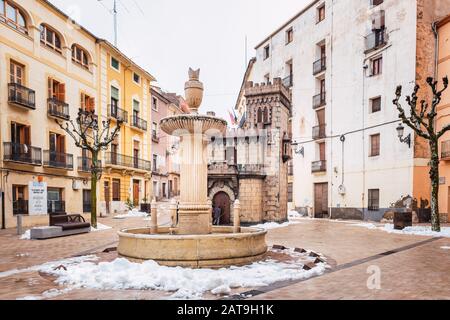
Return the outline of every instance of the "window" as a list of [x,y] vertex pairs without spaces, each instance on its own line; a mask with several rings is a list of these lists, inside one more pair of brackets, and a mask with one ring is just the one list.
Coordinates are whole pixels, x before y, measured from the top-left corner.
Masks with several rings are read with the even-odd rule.
[[120,62],[116,59],[113,57],[111,57],[111,67],[116,70],[119,71],[120,71]]
[[152,127],[152,136],[155,140],[157,138],[158,130],[158,124],[155,122],[153,122]]
[[154,111],[158,111],[158,99],[156,97],[152,97],[152,108]]
[[383,3],[385,1],[383,0],[371,0],[371,5],[373,6],[377,6]]
[[81,93],[80,98],[80,108],[84,111],[91,112],[95,112],[95,98],[91,97],[88,95],[84,93]]
[[153,168],[152,170],[156,172],[157,171],[157,167],[158,157],[157,155],[153,155],[153,163],[152,161]]
[[83,213],[90,213],[91,211],[91,190],[83,190]]
[[112,201],[120,201],[120,180],[118,179],[113,179],[112,184]]
[[374,76],[382,74],[382,61],[383,63],[382,57],[380,57],[372,60],[372,76]]
[[140,84],[141,79],[139,75],[137,73],[133,73],[133,81],[138,84]]
[[380,190],[378,189],[372,189],[368,190],[368,210],[371,211],[378,211],[379,209]]
[[377,97],[370,100],[370,111],[371,113],[375,113],[381,111],[381,97]]
[[12,60],[10,62],[10,83],[16,83],[14,84],[24,85],[24,66]]
[[60,36],[53,29],[48,26],[44,24],[40,24],[40,40],[42,44],[55,51],[61,54],[62,54],[62,45]]
[[286,33],[286,44],[288,44],[292,42],[293,40],[293,28],[291,28],[287,30]]
[[8,1],[0,0],[0,21],[17,30],[24,34],[28,34],[26,22],[24,14],[15,6]]
[[119,105],[119,89],[113,86],[111,86],[111,103],[112,109],[110,110],[114,110],[117,114],[117,109]]
[[317,13],[317,23],[318,23],[324,20],[325,18],[325,4],[324,4],[319,7],[318,6]]
[[380,134],[370,135],[370,157],[380,156]]
[[65,152],[65,136],[58,134],[54,133],[50,133],[49,136],[49,151],[54,154],[58,153],[59,154],[64,154]]
[[135,122],[133,123],[136,123],[139,116],[140,109],[140,105],[139,101],[133,99],[133,118]]
[[88,70],[89,70],[89,61],[87,52],[83,49],[77,45],[74,44],[72,47],[72,61],[84,68]]
[[61,83],[55,79],[49,78],[48,81],[48,98],[51,99],[55,99],[61,102],[65,102],[65,84]]
[[270,45],[266,45],[268,46],[264,47],[263,56],[264,60],[265,60],[270,57]]
[[13,211],[13,215],[24,214],[22,215],[27,215],[28,213],[28,201],[26,197],[28,193],[27,191],[27,187],[22,185],[12,185],[12,193]]

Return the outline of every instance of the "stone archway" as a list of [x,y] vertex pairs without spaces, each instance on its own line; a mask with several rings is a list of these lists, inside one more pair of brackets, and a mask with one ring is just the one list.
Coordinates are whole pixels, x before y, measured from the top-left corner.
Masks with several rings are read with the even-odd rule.
[[222,186],[215,186],[209,193],[209,200],[213,201],[217,194],[224,193],[229,196],[230,202],[230,206],[229,210],[230,214],[230,223],[233,223],[234,221],[233,209],[234,207],[233,205],[236,199],[234,191],[233,191],[229,186],[226,185]]

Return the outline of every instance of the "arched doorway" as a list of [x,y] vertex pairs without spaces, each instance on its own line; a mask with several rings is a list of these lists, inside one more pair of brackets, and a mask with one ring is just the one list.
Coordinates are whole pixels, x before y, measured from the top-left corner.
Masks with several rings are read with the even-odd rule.
[[231,200],[229,196],[226,192],[219,192],[214,196],[213,201],[213,206],[217,206],[221,208],[222,215],[221,216],[220,221],[220,225],[229,225],[231,222],[231,214],[230,210],[231,206]]

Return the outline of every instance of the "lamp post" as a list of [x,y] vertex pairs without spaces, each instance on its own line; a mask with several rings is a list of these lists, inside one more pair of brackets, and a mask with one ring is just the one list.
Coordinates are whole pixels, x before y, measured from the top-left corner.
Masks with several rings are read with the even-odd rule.
[[405,129],[402,124],[399,124],[399,125],[396,130],[397,130],[399,139],[401,143],[405,143],[406,144],[411,148],[411,144],[412,140],[411,138],[411,134],[410,134],[404,138],[404,131]]

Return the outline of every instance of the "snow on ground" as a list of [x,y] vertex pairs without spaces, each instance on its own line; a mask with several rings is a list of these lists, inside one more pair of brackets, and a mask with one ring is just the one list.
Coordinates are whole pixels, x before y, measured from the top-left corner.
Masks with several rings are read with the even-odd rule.
[[252,226],[252,227],[257,228],[268,230],[269,230],[288,227],[288,226],[296,224],[300,224],[300,222],[298,221],[291,221],[283,223],[282,224],[274,222],[270,222],[262,224],[260,224]]
[[91,227],[91,232],[94,232],[108,230],[113,228],[99,223],[97,223],[97,228],[95,228]]
[[299,212],[291,210],[291,211],[288,212],[288,217],[291,219],[303,218],[304,216],[305,215],[301,215]]
[[31,238],[31,230],[27,230],[20,238],[22,240],[30,240]]
[[[200,299],[204,293],[209,292],[216,294],[230,294],[232,289],[241,288],[248,288],[266,286],[281,281],[306,279],[324,273],[327,265],[323,263],[317,264],[315,268],[307,271],[302,269],[303,265],[300,259],[289,262],[280,262],[270,259],[240,267],[235,266],[218,270],[208,269],[190,269],[178,267],[169,267],[161,266],[152,260],[141,263],[133,263],[121,257],[111,262],[101,262],[97,264],[88,259],[67,265],[63,264],[66,268],[56,268],[52,265],[42,265],[37,269],[41,272],[47,273],[57,277],[56,284],[67,286],[67,290],[71,290],[83,288],[99,290],[155,290],[173,292],[172,299]],[[26,297],[29,299],[37,297]],[[303,258],[307,257],[306,253]]]
[[118,215],[113,218],[116,219],[122,219],[138,217],[147,217],[148,215],[148,213],[142,212],[137,209],[132,209],[134,210],[130,210],[127,214]]
[[442,227],[440,232],[435,232],[431,230],[431,226],[418,226],[408,227],[402,230],[395,230],[393,224],[386,224],[383,226],[379,227],[374,224],[370,223],[362,223],[358,224],[352,224],[352,226],[368,228],[369,229],[374,229],[379,230],[390,233],[398,234],[415,235],[422,236],[441,237],[445,237],[450,238],[450,227]]

